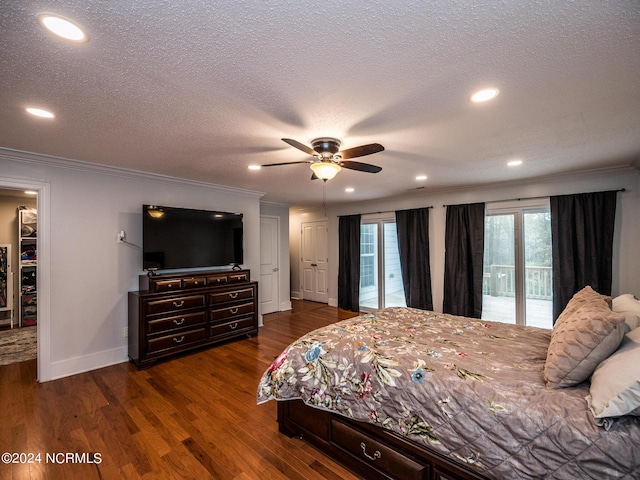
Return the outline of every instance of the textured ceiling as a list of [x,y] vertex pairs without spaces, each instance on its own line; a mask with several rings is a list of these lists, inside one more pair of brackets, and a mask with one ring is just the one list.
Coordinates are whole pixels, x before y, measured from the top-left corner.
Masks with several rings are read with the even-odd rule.
[[[383,167],[378,175],[345,170],[327,184],[328,203],[406,194],[419,186],[422,192],[633,164],[640,158],[640,4],[639,0],[529,1],[389,1],[353,0],[187,1],[5,0],[0,8],[0,146],[265,192],[265,200],[300,205],[316,204],[322,200],[321,182],[311,182],[308,165],[293,165],[249,171],[247,165],[304,160],[309,157],[279,140],[285,136],[307,144],[320,135],[341,138],[344,149],[375,141],[384,145],[386,151],[360,159]],[[38,13],[53,12],[74,20],[89,33],[89,43],[70,44],[44,31],[35,18]],[[495,85],[502,93],[491,103],[472,105],[467,99],[475,89]],[[30,105],[51,109],[57,115],[53,121],[29,117],[23,109]],[[508,169],[506,161],[521,157],[523,166]],[[414,179],[419,173],[429,176],[423,183]]]

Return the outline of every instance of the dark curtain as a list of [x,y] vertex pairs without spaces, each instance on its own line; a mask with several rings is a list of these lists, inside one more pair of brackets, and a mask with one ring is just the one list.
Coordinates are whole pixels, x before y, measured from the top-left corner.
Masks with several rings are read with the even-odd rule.
[[361,214],[339,217],[339,261],[338,284],[338,307],[355,312],[359,312],[360,257],[360,232]]
[[554,323],[569,301],[576,292],[588,285],[603,295],[611,295],[613,238],[617,195],[615,191],[556,196],[550,197],[552,237],[553,287],[553,313]]
[[458,315],[475,318],[481,318],[482,310],[482,289],[483,273],[485,206],[483,202],[473,204],[447,206],[445,240],[445,260],[443,312]]
[[429,208],[395,211],[398,245],[405,296],[407,306],[425,310],[433,310],[430,269],[429,244]]

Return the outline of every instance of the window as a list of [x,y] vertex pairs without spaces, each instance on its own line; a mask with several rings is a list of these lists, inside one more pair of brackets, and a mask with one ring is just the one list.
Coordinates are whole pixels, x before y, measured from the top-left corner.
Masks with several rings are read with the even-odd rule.
[[400,264],[395,217],[387,218],[373,216],[362,220],[361,229],[360,262],[360,305],[362,310],[373,310],[393,306],[406,306]]
[[360,263],[360,288],[361,290],[377,286],[376,276],[377,224],[361,224]]
[[492,207],[488,204],[485,220],[485,236],[482,319],[512,323],[523,324],[545,328],[552,328],[553,322],[552,297],[551,230],[551,221],[548,203],[536,205],[529,201],[529,205]]

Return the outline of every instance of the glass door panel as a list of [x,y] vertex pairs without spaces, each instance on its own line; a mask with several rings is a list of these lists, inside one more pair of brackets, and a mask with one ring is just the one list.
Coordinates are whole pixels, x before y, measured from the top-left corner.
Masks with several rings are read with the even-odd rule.
[[369,309],[379,309],[378,280],[378,223],[369,223],[361,225],[360,254],[360,294],[359,298],[360,308]]
[[384,279],[383,284],[384,290],[384,303],[382,307],[400,306],[405,308],[406,304],[399,255],[396,222],[383,222],[384,264],[383,263]]
[[375,310],[391,306],[406,306],[399,259],[397,233],[395,221],[384,219],[378,219],[361,224],[360,265],[360,294],[359,301],[361,310]]
[[516,323],[516,293],[517,289],[516,278],[515,223],[516,219],[514,213],[486,215],[485,220],[485,239],[483,277],[483,300],[482,319],[510,323]]
[[553,328],[552,287],[552,268],[551,225],[550,211],[546,209],[523,211],[524,253],[525,272],[524,281],[526,320],[527,325],[545,328]]

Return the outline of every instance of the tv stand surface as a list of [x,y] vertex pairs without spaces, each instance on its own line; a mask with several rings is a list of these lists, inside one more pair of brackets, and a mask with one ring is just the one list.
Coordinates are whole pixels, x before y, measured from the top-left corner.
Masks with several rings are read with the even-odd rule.
[[180,273],[176,274],[167,273],[139,276],[140,291],[129,292],[129,359],[140,368],[148,367],[157,361],[186,351],[245,336],[256,336],[258,332],[258,299],[257,282],[250,281],[250,270],[229,270]]

